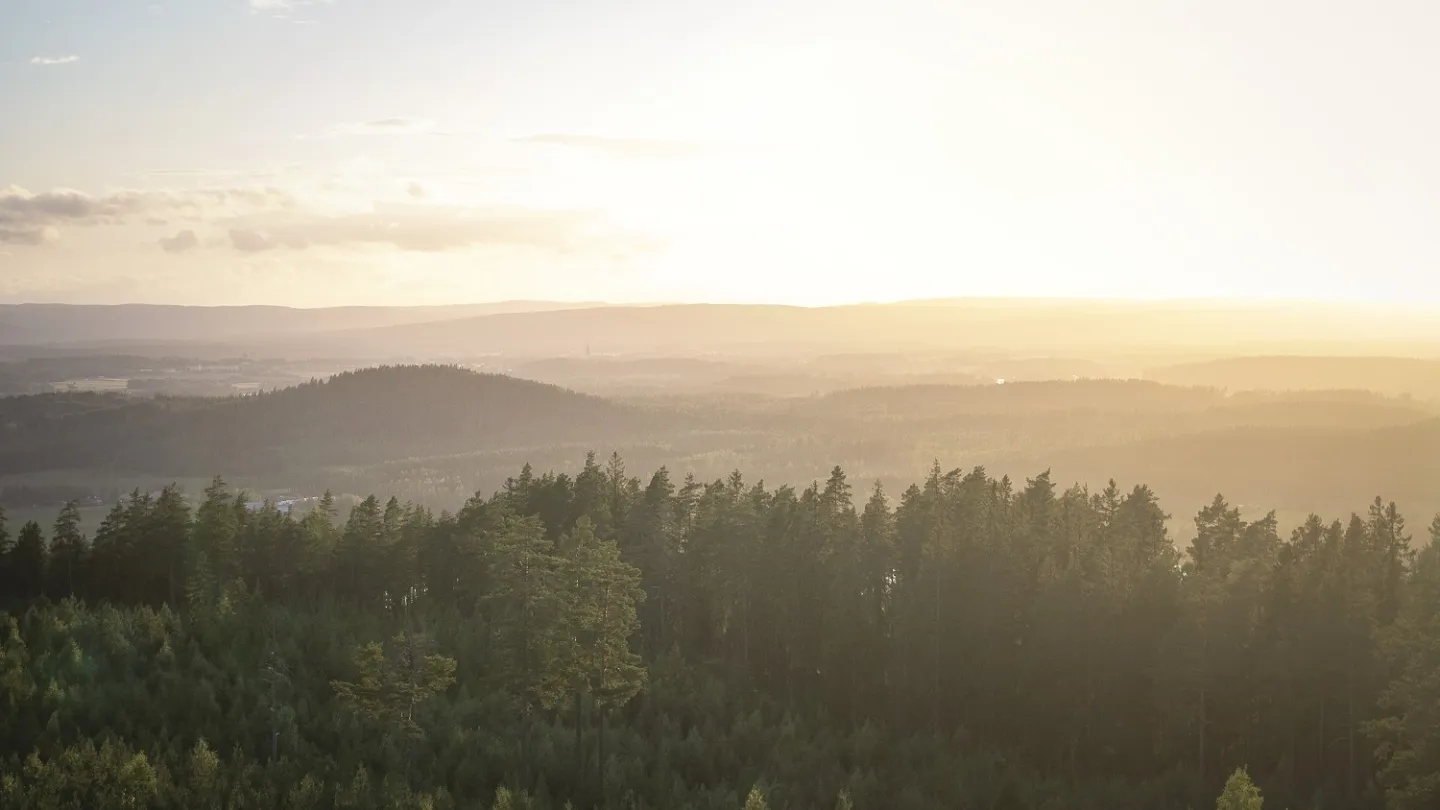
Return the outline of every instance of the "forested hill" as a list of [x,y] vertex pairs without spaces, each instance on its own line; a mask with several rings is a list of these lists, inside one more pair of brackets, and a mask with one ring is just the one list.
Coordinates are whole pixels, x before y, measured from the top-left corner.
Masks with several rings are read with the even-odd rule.
[[371,463],[392,459],[446,454],[624,436],[650,422],[641,411],[546,384],[444,366],[397,366],[367,369],[272,392],[228,399],[166,398],[139,400],[96,394],[54,394],[0,399],[0,470],[12,474],[52,469],[84,468],[187,476],[221,468],[233,474],[270,472],[321,465]]

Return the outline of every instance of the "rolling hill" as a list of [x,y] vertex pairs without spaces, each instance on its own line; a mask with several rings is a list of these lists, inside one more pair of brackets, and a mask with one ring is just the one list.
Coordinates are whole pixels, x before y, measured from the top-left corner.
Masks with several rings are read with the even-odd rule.
[[637,409],[541,383],[441,366],[371,368],[269,393],[226,399],[166,398],[139,400],[96,394],[51,394],[0,399],[0,475],[69,468],[178,475],[252,474],[537,445],[551,446],[576,441],[614,441],[655,425],[657,420]]
[[[258,489],[289,488],[297,491],[392,492],[439,508],[454,508],[475,490],[491,491],[528,461],[541,469],[570,470],[589,451],[618,451],[634,470],[668,466],[673,476],[715,480],[738,468],[774,484],[808,485],[839,463],[858,482],[909,483],[936,462],[946,469],[978,466],[1019,480],[1051,468],[1058,484],[1149,483],[1182,518],[1219,491],[1241,504],[1268,504],[1291,514],[1362,507],[1377,494],[1396,500],[1419,521],[1440,508],[1440,420],[1431,404],[1361,392],[1227,393],[1137,380],[1090,380],[978,385],[878,386],[800,397],[700,394],[613,401],[548,384],[442,366],[375,367],[275,392],[227,399],[61,394],[0,398],[0,484],[108,482],[203,477],[219,473]],[[636,369],[659,374],[692,369],[688,362],[644,361]],[[573,372],[562,362],[539,367]]]

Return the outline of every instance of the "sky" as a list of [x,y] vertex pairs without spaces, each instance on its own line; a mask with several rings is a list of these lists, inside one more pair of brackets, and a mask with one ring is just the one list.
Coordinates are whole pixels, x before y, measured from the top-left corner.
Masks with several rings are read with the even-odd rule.
[[809,305],[931,297],[1004,296],[1157,298],[1222,297],[1440,302],[1440,114],[1432,85],[1440,70],[1440,5],[1430,0],[1111,0],[1022,2],[791,0],[0,0],[0,302],[348,305],[453,303],[523,298],[622,301],[759,301]]

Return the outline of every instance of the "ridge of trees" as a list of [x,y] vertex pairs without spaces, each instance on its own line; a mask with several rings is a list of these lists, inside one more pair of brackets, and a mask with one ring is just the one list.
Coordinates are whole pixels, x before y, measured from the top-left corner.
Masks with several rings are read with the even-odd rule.
[[1440,798],[1440,516],[1422,549],[1395,505],[1377,498],[1366,513],[1329,521],[1316,516],[1283,538],[1272,515],[1249,521],[1220,496],[1195,516],[1195,539],[1182,555],[1165,531],[1167,517],[1149,488],[1060,489],[1046,472],[1019,484],[985,472],[935,469],[893,500],[879,487],[857,498],[843,470],[802,489],[746,481],[740,473],[712,482],[631,477],[618,455],[601,465],[592,454],[577,475],[523,472],[451,515],[371,495],[340,519],[329,496],[304,516],[251,507],[217,477],[193,508],[176,487],[118,502],[93,539],[80,536],[71,506],[50,527],[0,528],[0,591],[12,612],[0,627],[0,794],[6,806],[333,807],[896,808],[1187,808],[1212,804],[1228,774],[1235,807],[1254,807],[1260,793],[1234,780],[1242,766],[1276,807],[1420,810]]

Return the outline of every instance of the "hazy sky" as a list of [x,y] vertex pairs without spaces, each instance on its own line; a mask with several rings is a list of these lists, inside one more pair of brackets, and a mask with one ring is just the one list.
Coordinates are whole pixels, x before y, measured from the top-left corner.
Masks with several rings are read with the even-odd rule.
[[969,295],[1215,296],[1440,300],[1440,111],[1434,101],[1440,66],[1440,4],[1430,0],[1135,0],[947,2],[818,0],[0,0],[0,301],[343,304],[472,301],[522,297],[623,300],[756,300],[805,303]]

